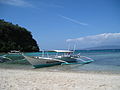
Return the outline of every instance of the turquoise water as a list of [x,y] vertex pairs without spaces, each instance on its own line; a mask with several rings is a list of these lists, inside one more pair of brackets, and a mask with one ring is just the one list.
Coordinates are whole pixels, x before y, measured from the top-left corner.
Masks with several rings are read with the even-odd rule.
[[[103,72],[109,72],[116,73],[120,73],[120,50],[78,50],[74,52],[77,53],[81,53],[81,55],[89,57],[95,60],[94,62],[87,64],[82,65],[78,64],[74,65],[59,65],[51,67],[44,67],[49,70],[53,70],[54,72],[54,70],[67,71],[76,71],[74,72],[81,71],[88,71]],[[19,59],[23,59],[23,57],[22,57],[18,55],[19,56],[11,55],[13,56],[8,56],[10,57],[16,61],[17,60],[19,61]],[[37,53],[24,53],[27,55],[34,56],[38,56],[42,54],[39,52],[35,52]],[[26,61],[28,65],[30,64],[27,61],[23,60],[23,61],[20,60],[22,62],[21,65],[23,64],[27,64],[26,63]],[[46,52],[46,55],[50,54],[55,55],[55,53],[51,52],[47,53],[49,52]]]
[[89,57],[95,60],[95,61],[89,64],[85,65],[81,67],[82,66],[79,66],[73,69],[76,70],[80,70],[80,69],[88,71],[87,70],[91,71],[89,70],[101,72],[104,71],[108,71],[118,73],[120,73],[120,50],[94,50],[92,51],[77,51],[77,53],[80,52],[82,56],[83,55],[84,55]]
[[81,64],[75,65],[67,65],[61,66],[49,67],[52,69],[56,68],[56,70],[67,71],[84,72],[84,71],[86,72],[90,71],[97,72],[104,72],[102,73],[106,72],[115,73],[119,73],[120,75],[120,50],[79,50],[74,53],[81,53],[82,56],[86,56],[91,58],[96,61],[93,62],[88,64],[80,65]]

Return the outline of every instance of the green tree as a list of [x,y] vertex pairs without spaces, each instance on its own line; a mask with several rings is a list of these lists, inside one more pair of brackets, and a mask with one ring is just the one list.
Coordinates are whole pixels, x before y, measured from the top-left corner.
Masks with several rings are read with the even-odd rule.
[[18,24],[15,25],[9,22],[7,22],[2,19],[0,19],[0,52],[7,52],[11,50],[19,50],[25,52],[34,52],[32,51],[36,52],[39,51],[39,48],[36,41],[34,40],[36,39],[33,39],[31,32],[24,28],[19,26]]

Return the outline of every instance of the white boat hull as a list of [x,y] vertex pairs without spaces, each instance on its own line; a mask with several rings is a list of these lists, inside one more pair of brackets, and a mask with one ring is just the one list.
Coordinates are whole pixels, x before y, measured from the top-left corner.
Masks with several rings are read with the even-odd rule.
[[58,65],[62,63],[66,63],[66,61],[64,61],[57,59],[50,58],[38,57],[33,57],[25,56],[24,54],[25,59],[27,59],[31,65],[32,64],[35,68],[38,67],[42,67],[54,65]]

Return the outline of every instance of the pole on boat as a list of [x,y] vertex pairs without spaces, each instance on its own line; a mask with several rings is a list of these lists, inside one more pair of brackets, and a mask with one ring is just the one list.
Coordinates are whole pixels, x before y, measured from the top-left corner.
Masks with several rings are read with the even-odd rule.
[[68,50],[70,50],[70,43],[68,41]]
[[44,57],[44,50],[42,50],[42,57]]
[[74,52],[76,48],[76,44],[75,42],[73,49]]
[[73,55],[76,49],[77,40],[76,40],[73,47]]

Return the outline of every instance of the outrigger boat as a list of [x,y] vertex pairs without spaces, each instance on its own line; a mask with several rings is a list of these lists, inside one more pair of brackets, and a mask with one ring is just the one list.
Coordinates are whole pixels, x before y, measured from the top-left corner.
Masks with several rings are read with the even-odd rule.
[[[93,62],[94,60],[90,58],[85,56],[81,56],[80,54],[76,54],[75,56],[74,51],[66,50],[53,50],[53,52],[56,52],[56,55],[47,55],[45,58],[44,50],[42,56],[27,56],[24,54],[22,54],[26,60],[28,60],[29,63],[33,65],[34,68],[46,67],[47,66],[60,65],[61,63],[61,65],[76,64],[85,64]],[[83,59],[83,58],[87,59],[87,61]]]

